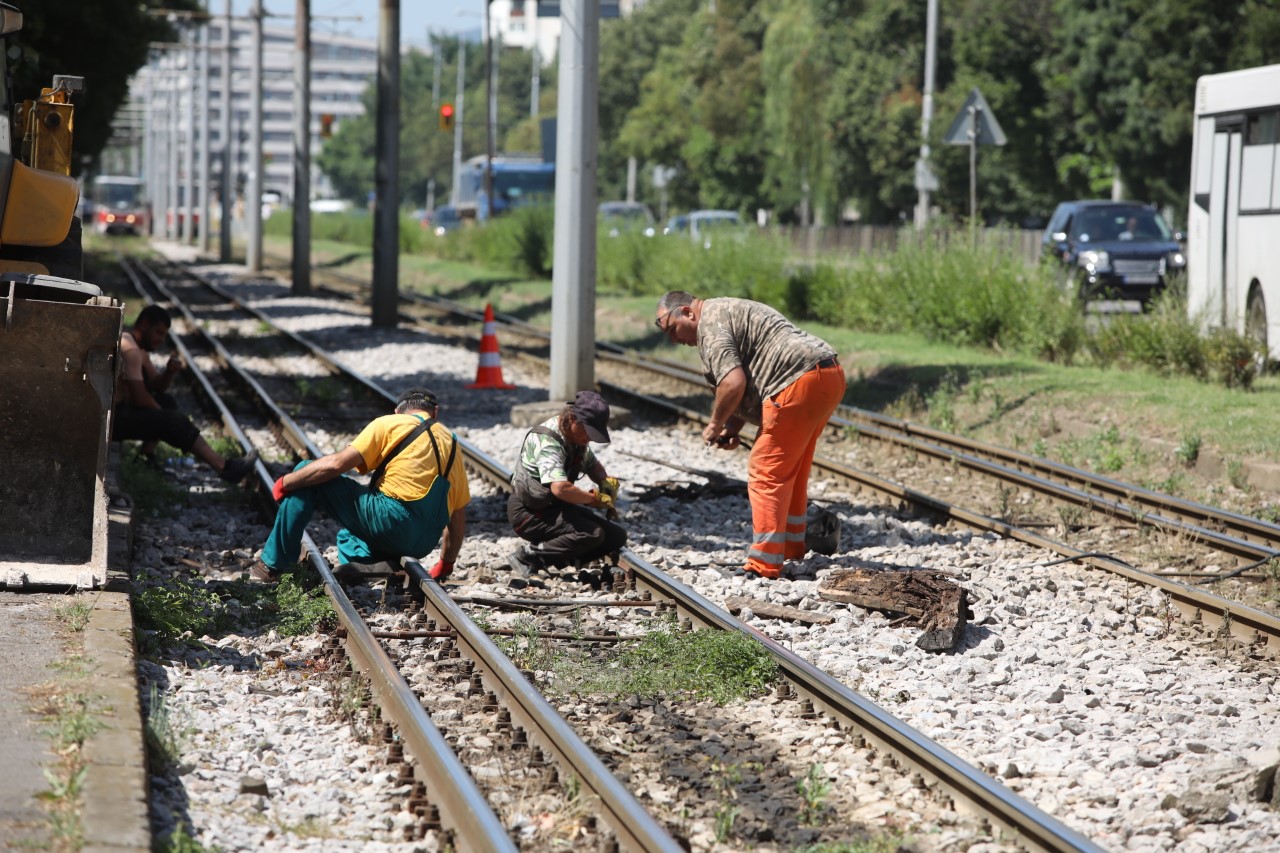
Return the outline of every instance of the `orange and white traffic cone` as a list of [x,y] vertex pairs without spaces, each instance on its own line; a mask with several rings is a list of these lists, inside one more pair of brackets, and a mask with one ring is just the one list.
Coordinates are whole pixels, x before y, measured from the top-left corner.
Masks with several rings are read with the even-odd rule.
[[498,341],[496,335],[494,314],[491,304],[486,304],[484,316],[482,336],[479,351],[479,363],[475,382],[464,386],[469,389],[512,389],[517,386],[505,382],[503,378]]

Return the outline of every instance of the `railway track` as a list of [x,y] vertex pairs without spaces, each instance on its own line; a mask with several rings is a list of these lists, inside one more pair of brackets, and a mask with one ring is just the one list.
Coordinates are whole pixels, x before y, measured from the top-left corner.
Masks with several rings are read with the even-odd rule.
[[[739,632],[763,643],[798,697],[857,733],[858,742],[894,756],[890,761],[907,775],[920,774],[922,784],[937,785],[965,812],[976,812],[1032,849],[1094,849],[1091,843],[964,762],[756,630],[744,626],[686,586],[671,579],[639,557],[628,552],[625,566],[636,583],[656,598],[670,601],[693,621],[708,629]],[[670,838],[624,807],[626,797],[612,787],[625,791],[611,775],[590,764],[589,753],[565,734],[567,727],[558,717],[546,715],[545,701],[529,688],[527,680],[424,572],[416,561],[403,562],[415,588],[409,598],[421,598],[421,606],[455,649],[464,649],[472,668],[466,673],[469,683],[476,677],[497,696],[507,697],[512,731],[520,731],[589,787],[603,806],[603,818],[621,844],[629,849],[669,849]],[[344,626],[349,653],[368,674],[377,696],[393,696],[388,712],[416,756],[419,773],[439,756],[429,750],[440,744],[429,728],[411,736],[403,734],[406,726],[420,725],[412,709],[422,705],[403,694],[404,678],[395,679],[384,664],[389,655],[364,641],[351,640],[363,631],[349,602],[313,542],[308,544],[309,559],[322,579]],[[277,405],[271,416],[296,456],[316,456],[320,451]],[[468,468],[498,483],[506,483],[508,471],[467,443]],[[433,776],[425,782],[432,801],[447,805],[433,790],[446,784]],[[464,841],[458,821],[441,808],[441,819]],[[269,322],[267,315],[242,304],[261,323]],[[338,359],[328,358],[326,369],[342,369]],[[377,386],[365,380],[355,380],[372,392]],[[264,470],[259,472],[264,487],[271,481]],[[255,379],[245,376],[243,384],[253,387]],[[219,359],[234,361],[223,349]],[[315,346],[292,336],[314,352]]]
[[[1177,539],[1182,559],[1211,560],[1210,554],[1225,554],[1244,563],[1232,576],[1280,559],[1280,525],[1165,494],[1074,467],[854,407],[842,406],[830,422],[834,433],[854,436],[996,481],[1001,486],[1028,490],[1060,504],[1078,507],[1113,524],[1116,520]],[[1215,632],[1223,628],[1244,642],[1275,652],[1280,649],[1280,616],[1197,587],[1224,579],[1224,573],[1189,572],[1197,584],[1180,583],[1177,572],[1165,573],[1118,555],[1114,541],[1101,548],[1080,548],[1037,532],[1036,525],[1014,524],[994,514],[966,508],[851,465],[826,452],[815,458],[815,467],[862,488],[923,511],[1044,548],[1064,558],[1120,575],[1166,593],[1186,619]],[[597,345],[597,361],[624,371],[639,371],[650,378],[644,385],[651,388],[653,375],[684,388],[680,403],[699,397],[710,400],[702,375],[673,361],[644,356],[609,343]],[[601,385],[615,395],[695,423],[704,423],[708,405],[696,410],[615,381],[602,381]],[[404,302],[472,324],[480,315],[452,301],[415,293],[403,293]],[[515,333],[543,345],[549,342],[549,333],[518,318],[498,314],[497,319]],[[341,284],[343,298],[358,298],[358,279],[327,270],[324,276]]]

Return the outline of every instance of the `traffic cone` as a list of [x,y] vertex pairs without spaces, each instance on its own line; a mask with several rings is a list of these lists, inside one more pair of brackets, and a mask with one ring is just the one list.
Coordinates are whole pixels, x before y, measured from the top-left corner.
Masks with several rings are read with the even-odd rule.
[[515,389],[515,385],[506,383],[503,378],[498,341],[496,336],[494,314],[491,304],[486,304],[484,316],[482,336],[479,351],[479,363],[475,382],[464,386],[469,389]]

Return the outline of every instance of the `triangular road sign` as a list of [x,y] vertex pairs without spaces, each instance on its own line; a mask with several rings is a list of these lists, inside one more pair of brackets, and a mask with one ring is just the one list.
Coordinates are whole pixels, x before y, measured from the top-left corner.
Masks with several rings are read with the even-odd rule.
[[992,110],[976,86],[969,95],[949,129],[944,139],[945,144],[960,145],[970,145],[970,134],[975,118],[977,122],[977,144],[1004,146],[1007,140]]

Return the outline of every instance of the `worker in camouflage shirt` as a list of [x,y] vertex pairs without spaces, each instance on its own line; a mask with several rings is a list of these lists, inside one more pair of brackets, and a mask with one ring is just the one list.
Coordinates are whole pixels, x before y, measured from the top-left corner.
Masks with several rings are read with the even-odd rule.
[[698,347],[707,383],[716,390],[711,419],[701,435],[706,443],[730,450],[740,446],[739,432],[747,422],[759,427],[748,463],[748,492],[752,511],[753,539],[744,570],[768,578],[779,578],[785,560],[800,560],[806,556],[807,484],[817,441],[844,393],[847,382],[834,350],[824,341],[796,327],[771,306],[745,299],[729,298],[700,299],[684,291],[670,291],[659,300],[655,325],[675,343]]

